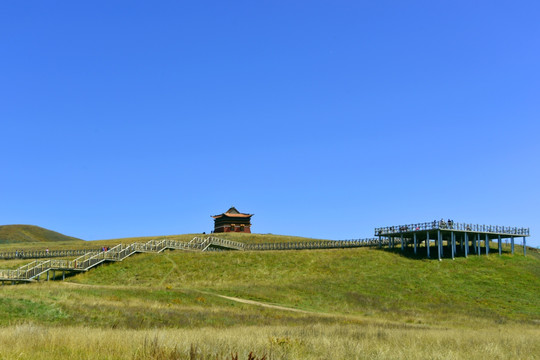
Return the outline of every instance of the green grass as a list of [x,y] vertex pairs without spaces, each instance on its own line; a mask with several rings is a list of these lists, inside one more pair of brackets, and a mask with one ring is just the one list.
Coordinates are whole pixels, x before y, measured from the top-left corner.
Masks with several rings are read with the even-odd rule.
[[[483,357],[533,359],[540,350],[540,254],[532,250],[524,258],[518,246],[515,256],[509,254],[438,260],[430,260],[394,251],[368,248],[321,250],[244,252],[194,252],[170,251],[159,254],[137,254],[118,263],[110,263],[60,281],[44,282],[0,287],[0,358],[40,359],[44,350],[58,358],[104,358],[124,359],[209,358],[230,359],[230,353],[239,352],[243,360],[251,350],[260,355],[272,353],[272,359],[372,358],[377,359],[469,358],[478,359]],[[296,312],[226,299],[221,294],[305,311]],[[30,339],[23,347],[4,347],[20,336]],[[22,263],[17,260],[0,263],[12,268]],[[196,358],[189,355],[193,345],[198,350]]]
[[80,239],[64,235],[57,232],[32,225],[4,225],[0,227],[0,244],[10,244],[33,243],[43,243],[66,242],[82,242],[82,240]]
[[540,321],[540,262],[536,256],[506,255],[475,256],[441,261],[409,258],[392,252],[366,248],[341,250],[199,253],[171,252],[161,255],[152,254],[138,255],[118,264],[110,264],[78,276],[72,280],[85,284],[199,290],[283,305],[311,311],[347,315],[357,315],[418,323],[457,322],[475,317],[480,321],[518,321],[529,322]]
[[122,238],[103,240],[94,241],[90,242],[98,244],[103,243],[111,244],[141,242],[146,242],[155,239],[163,239],[163,238],[180,241],[184,241],[188,242],[195,237],[203,237],[213,236],[229,240],[248,243],[265,243],[288,242],[302,242],[320,240],[322,239],[317,239],[294,236],[269,234],[241,233],[227,233],[205,234],[195,233],[193,234],[172,235],[162,236],[136,237],[128,238]]

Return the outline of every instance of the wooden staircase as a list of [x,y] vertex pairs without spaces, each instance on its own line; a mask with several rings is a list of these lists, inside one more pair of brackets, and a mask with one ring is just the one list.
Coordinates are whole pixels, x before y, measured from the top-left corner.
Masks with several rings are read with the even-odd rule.
[[128,245],[120,244],[106,251],[95,253],[88,253],[73,260],[37,260],[14,270],[0,270],[0,281],[4,284],[5,280],[13,284],[19,282],[30,282],[34,281],[44,274],[50,279],[50,271],[55,279],[56,271],[62,272],[62,279],[65,279],[65,272],[84,272],[106,261],[113,262],[122,260],[136,253],[159,253],[167,249],[176,250],[201,251],[240,250],[244,250],[245,245],[243,243],[232,241],[211,236],[204,238],[195,237],[188,243],[169,239],[151,240],[145,243],[133,243]]

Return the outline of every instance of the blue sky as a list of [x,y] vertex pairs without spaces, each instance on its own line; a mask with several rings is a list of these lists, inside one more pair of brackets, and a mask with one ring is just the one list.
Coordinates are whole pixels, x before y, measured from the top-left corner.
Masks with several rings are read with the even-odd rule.
[[464,222],[531,227],[530,244],[538,246],[540,151],[540,40],[540,3],[533,1],[197,1],[103,1],[81,2],[65,1],[0,2],[0,83],[1,143],[0,224],[34,224],[88,240],[120,237],[208,232],[214,227],[211,217],[234,205],[242,212],[254,213],[252,232],[340,239],[372,237],[374,227],[446,218]]

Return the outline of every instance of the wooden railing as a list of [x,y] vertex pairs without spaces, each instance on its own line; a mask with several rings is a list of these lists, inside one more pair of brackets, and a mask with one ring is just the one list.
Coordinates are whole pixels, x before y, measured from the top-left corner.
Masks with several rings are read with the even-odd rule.
[[[348,248],[375,246],[379,246],[379,239],[373,238],[368,239],[347,240],[337,241],[325,241],[297,242],[265,243],[245,244],[245,250],[259,251],[270,250],[291,250],[314,249]],[[382,245],[388,245],[388,240],[383,238],[381,241]]]
[[434,230],[448,230],[467,231],[483,233],[489,233],[505,235],[524,236],[529,236],[529,228],[522,228],[505,226],[472,224],[468,223],[456,223],[452,221],[448,221],[440,220],[441,221],[436,221],[412,224],[375,228],[375,236],[383,235],[396,234],[407,232]]
[[[89,251],[72,260],[57,259],[37,260],[13,270],[0,270],[0,281],[30,281],[49,271],[86,271],[106,261],[120,261],[136,253],[147,252],[159,253],[166,249],[203,251],[216,250],[250,250],[254,251],[267,250],[290,250],[344,248],[352,248],[379,245],[379,239],[366,239],[334,241],[289,242],[275,243],[247,244],[210,236],[205,238],[194,237],[189,243],[167,239],[150,240],[146,243],[133,243],[128,245],[120,244],[106,251]],[[387,245],[389,240],[383,239],[380,244]]]
[[70,257],[83,255],[87,253],[97,253],[102,250],[88,249],[79,249],[75,250],[52,250],[48,251],[44,250],[21,250],[6,252],[0,252],[0,259],[4,260],[17,259],[32,259],[43,258],[66,257]]

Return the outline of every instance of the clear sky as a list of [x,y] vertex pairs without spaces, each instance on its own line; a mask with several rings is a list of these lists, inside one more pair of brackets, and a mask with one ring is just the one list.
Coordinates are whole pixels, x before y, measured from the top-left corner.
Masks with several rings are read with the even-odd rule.
[[214,216],[234,206],[243,212],[254,213],[252,231],[333,239],[373,237],[374,227],[446,218],[459,222],[531,227],[530,245],[539,246],[540,190],[540,2],[532,1],[93,1],[0,1],[0,160],[0,224],[34,224],[86,240],[212,231]]

